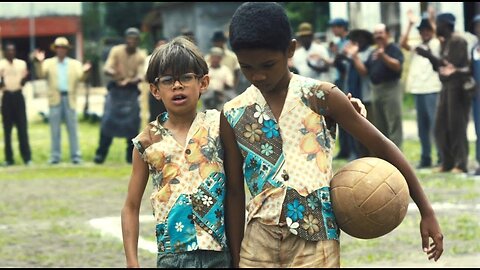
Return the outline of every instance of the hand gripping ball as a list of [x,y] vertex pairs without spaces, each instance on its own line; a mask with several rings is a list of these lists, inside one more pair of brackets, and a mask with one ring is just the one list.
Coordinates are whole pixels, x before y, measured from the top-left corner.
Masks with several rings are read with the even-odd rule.
[[398,169],[388,162],[379,158],[367,157],[354,160],[342,167],[333,177],[330,183],[332,206],[339,228],[346,233],[354,237],[364,239],[370,239],[382,236],[390,232],[394,229],[401,223],[405,216],[408,208],[409,200],[409,192],[407,183],[405,179]]

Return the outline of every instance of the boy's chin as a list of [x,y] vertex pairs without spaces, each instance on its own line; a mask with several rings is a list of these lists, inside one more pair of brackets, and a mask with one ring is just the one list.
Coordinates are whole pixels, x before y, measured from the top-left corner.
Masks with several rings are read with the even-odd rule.
[[268,92],[272,91],[272,89],[268,84],[260,85],[255,85],[254,83],[254,86],[260,90],[262,92]]

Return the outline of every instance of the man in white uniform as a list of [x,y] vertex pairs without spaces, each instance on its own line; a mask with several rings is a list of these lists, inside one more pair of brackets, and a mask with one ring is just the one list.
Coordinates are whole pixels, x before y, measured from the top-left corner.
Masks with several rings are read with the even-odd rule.
[[298,69],[299,75],[323,81],[331,82],[333,80],[330,76],[329,54],[327,49],[321,44],[313,42],[313,30],[311,24],[305,22],[300,25],[296,34],[298,42],[302,45],[297,48],[293,57],[293,66]]

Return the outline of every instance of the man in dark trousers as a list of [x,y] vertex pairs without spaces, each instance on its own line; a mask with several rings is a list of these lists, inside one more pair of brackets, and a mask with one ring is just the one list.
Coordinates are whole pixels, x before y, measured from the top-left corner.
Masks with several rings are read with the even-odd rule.
[[104,72],[113,78],[107,85],[108,92],[105,103],[104,112],[102,118],[99,143],[94,160],[95,164],[100,164],[104,162],[114,137],[122,137],[126,139],[126,161],[131,164],[132,160],[133,142],[130,140],[137,135],[140,127],[140,107],[138,97],[140,93],[138,85],[144,77],[144,63],[147,56],[145,52],[139,49],[140,33],[138,29],[132,27],[125,30],[125,44],[116,45],[110,51],[104,67]]
[[385,24],[378,24],[374,29],[374,39],[377,47],[370,54],[366,62],[361,61],[359,57],[352,58],[354,66],[362,76],[369,75],[371,82],[374,125],[398,147],[401,148],[403,139],[402,118],[402,112],[403,90],[400,83],[402,69],[404,58],[399,46],[390,41],[390,35],[389,30]]
[[417,53],[428,58],[433,66],[434,70],[438,71],[440,80],[442,84],[437,111],[435,126],[435,136],[442,160],[441,166],[438,168],[438,172],[467,173],[468,155],[468,150],[467,127],[468,123],[472,97],[468,92],[464,90],[464,84],[469,77],[470,70],[469,65],[467,41],[462,37],[454,33],[455,17],[452,13],[443,13],[436,16],[436,33],[441,43],[440,57],[435,57],[430,50],[421,48],[417,49]]
[[31,164],[31,151],[29,143],[25,101],[22,91],[23,86],[26,81],[28,72],[26,62],[16,58],[16,48],[14,44],[8,43],[5,48],[5,59],[0,60],[0,89],[3,93],[1,110],[3,122],[5,150],[5,161],[4,165],[9,166],[14,164],[11,135],[14,124],[17,129],[18,139],[20,147],[20,152],[23,160],[26,165]]
[[478,166],[474,173],[475,176],[480,176],[480,13],[474,17],[473,22],[474,28],[474,32],[478,39],[477,43],[473,47],[471,51],[471,71],[476,83],[476,92],[472,102],[473,118],[476,134],[475,158],[478,164]]

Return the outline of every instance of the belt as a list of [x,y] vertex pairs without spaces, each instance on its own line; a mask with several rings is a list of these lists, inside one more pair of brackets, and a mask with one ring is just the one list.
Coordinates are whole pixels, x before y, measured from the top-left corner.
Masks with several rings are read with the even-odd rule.
[[68,96],[68,92],[64,91],[60,91],[61,96]]
[[12,95],[22,93],[21,89],[17,90],[6,90],[4,91],[4,95],[8,95],[10,94]]

